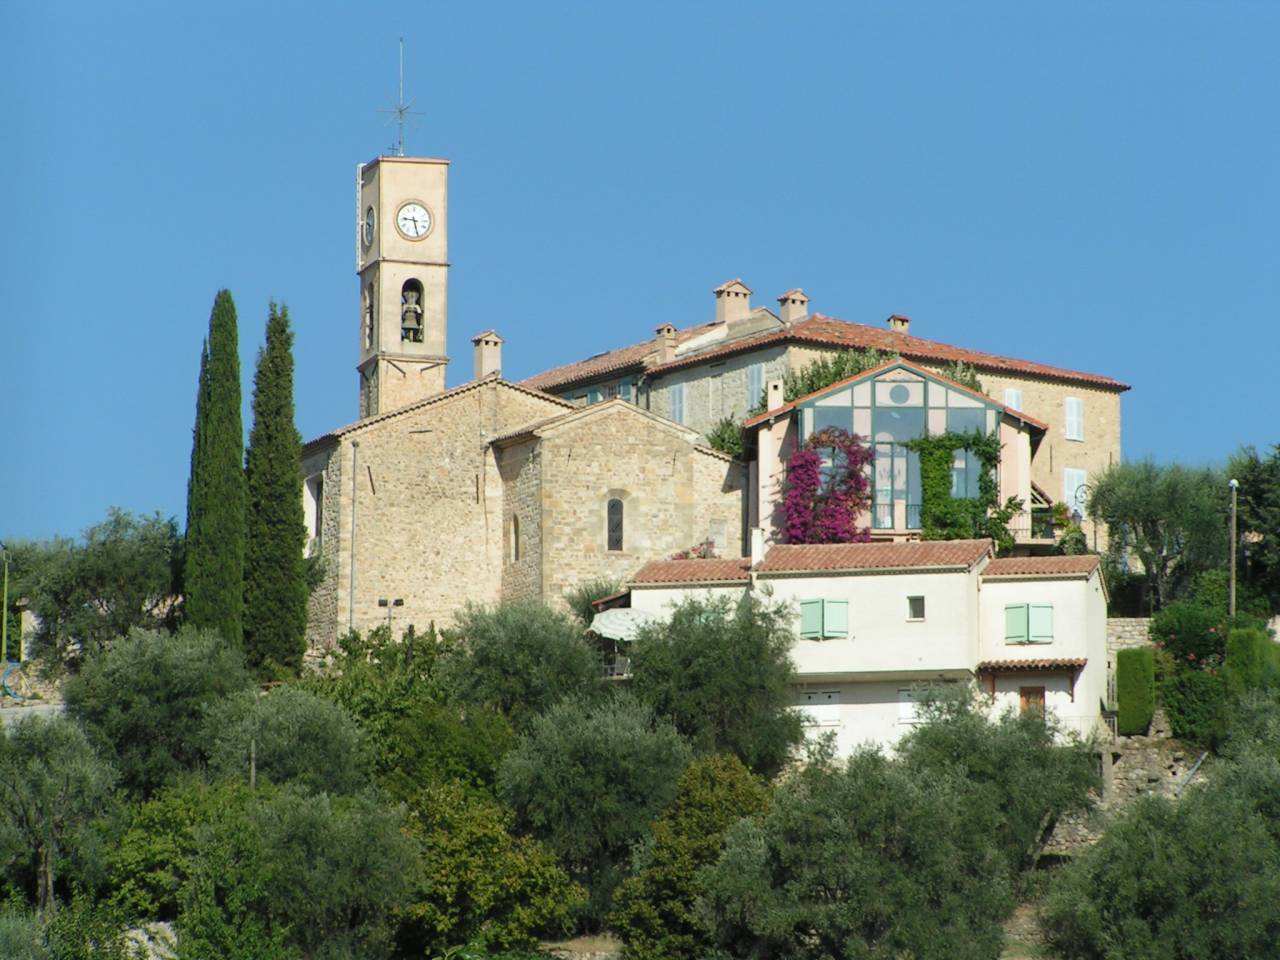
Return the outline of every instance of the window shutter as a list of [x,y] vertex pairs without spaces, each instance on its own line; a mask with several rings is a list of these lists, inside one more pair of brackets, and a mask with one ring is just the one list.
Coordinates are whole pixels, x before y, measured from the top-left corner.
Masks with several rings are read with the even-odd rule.
[[819,600],[800,601],[801,623],[800,635],[804,638],[821,638],[823,630],[823,602]]
[[848,637],[848,601],[840,601],[828,600],[824,601],[823,624],[823,635],[827,637]]
[[1026,604],[1005,605],[1005,641],[1011,643],[1026,643],[1028,638],[1028,609]]
[[632,381],[629,377],[621,381],[619,385],[619,396],[623,399],[629,402],[633,402]]
[[1052,604],[1031,604],[1029,610],[1029,636],[1030,642],[1049,642],[1053,640],[1053,609]]
[[1073,440],[1084,440],[1084,430],[1083,399],[1074,397],[1066,397],[1065,402],[1065,418],[1066,438]]
[[601,393],[599,387],[593,386],[588,389],[588,404],[594,404],[600,402],[601,398]]
[[684,423],[684,384],[680,383],[672,386],[669,390],[671,419],[678,423]]
[[1005,388],[1004,393],[1004,401],[1005,405],[1014,409],[1021,411],[1023,402],[1021,389],[1015,388]]

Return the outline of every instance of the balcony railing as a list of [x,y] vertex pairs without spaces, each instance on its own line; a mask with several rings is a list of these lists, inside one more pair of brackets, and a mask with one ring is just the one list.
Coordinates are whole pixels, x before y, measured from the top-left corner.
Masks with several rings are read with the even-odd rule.
[[1036,541],[1052,541],[1056,539],[1056,531],[1051,512],[1046,510],[1033,509],[1030,514],[1024,513],[1018,514],[1009,521],[1008,528],[1010,532],[1018,542]]

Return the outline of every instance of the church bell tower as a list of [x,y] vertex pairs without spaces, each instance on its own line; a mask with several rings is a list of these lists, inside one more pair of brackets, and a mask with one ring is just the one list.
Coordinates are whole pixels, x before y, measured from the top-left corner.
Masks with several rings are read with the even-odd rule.
[[363,418],[380,414],[443,391],[446,383],[447,288],[448,262],[447,160],[383,155],[358,168],[357,270],[360,282],[359,416]]

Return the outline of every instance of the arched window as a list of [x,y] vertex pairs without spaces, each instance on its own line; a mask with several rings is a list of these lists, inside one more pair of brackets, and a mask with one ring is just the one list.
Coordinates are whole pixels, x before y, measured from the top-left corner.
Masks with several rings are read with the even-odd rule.
[[513,563],[517,562],[520,558],[519,521],[517,516],[513,514],[510,519],[509,526],[509,560]]
[[617,498],[613,498],[608,501],[607,508],[607,550],[612,551],[622,551],[624,547],[623,533],[624,529],[624,508],[623,501]]
[[422,284],[413,278],[404,283],[402,290],[401,317],[402,341],[415,342],[422,342],[424,326],[423,291]]

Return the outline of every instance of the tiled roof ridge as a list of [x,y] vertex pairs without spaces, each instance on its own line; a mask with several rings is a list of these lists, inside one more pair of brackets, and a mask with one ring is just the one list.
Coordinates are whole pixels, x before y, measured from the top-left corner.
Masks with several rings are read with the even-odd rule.
[[503,379],[498,371],[486,376],[411,402],[400,407],[356,421],[330,431],[303,443],[304,450],[375,424],[406,414],[436,403],[451,399],[484,385],[492,384],[505,386],[573,410],[573,405],[566,400],[519,383]]
[[[791,341],[847,348],[872,348],[914,359],[942,363],[960,360],[980,369],[1077,382],[1122,391],[1130,389],[1129,385],[1110,377],[961,347],[855,321],[849,321],[819,313],[813,313],[785,328],[720,344],[709,349],[646,367],[644,361],[654,350],[654,341],[650,339],[556,367],[521,381],[534,389],[549,386],[561,387],[590,380],[633,367],[649,377],[695,365],[707,359],[739,353],[774,342]],[[677,342],[684,342],[716,326],[714,320],[677,331]]]
[[997,577],[1075,575],[1090,574],[1101,566],[1101,557],[1096,554],[1082,554],[1078,555],[1010,557],[993,559],[983,570],[983,577]]
[[993,542],[988,539],[968,540],[850,543],[836,544],[777,544],[769,548],[764,559],[756,568],[757,573],[793,573],[938,568],[970,569],[993,551]]
[[1063,669],[1083,669],[1087,664],[1087,658],[1038,658],[1018,659],[983,660],[976,665],[977,672],[990,671],[1050,670]]
[[748,557],[732,558],[695,558],[675,560],[657,560],[646,563],[629,581],[633,584],[697,583],[720,582],[746,582],[749,578],[751,562]]

